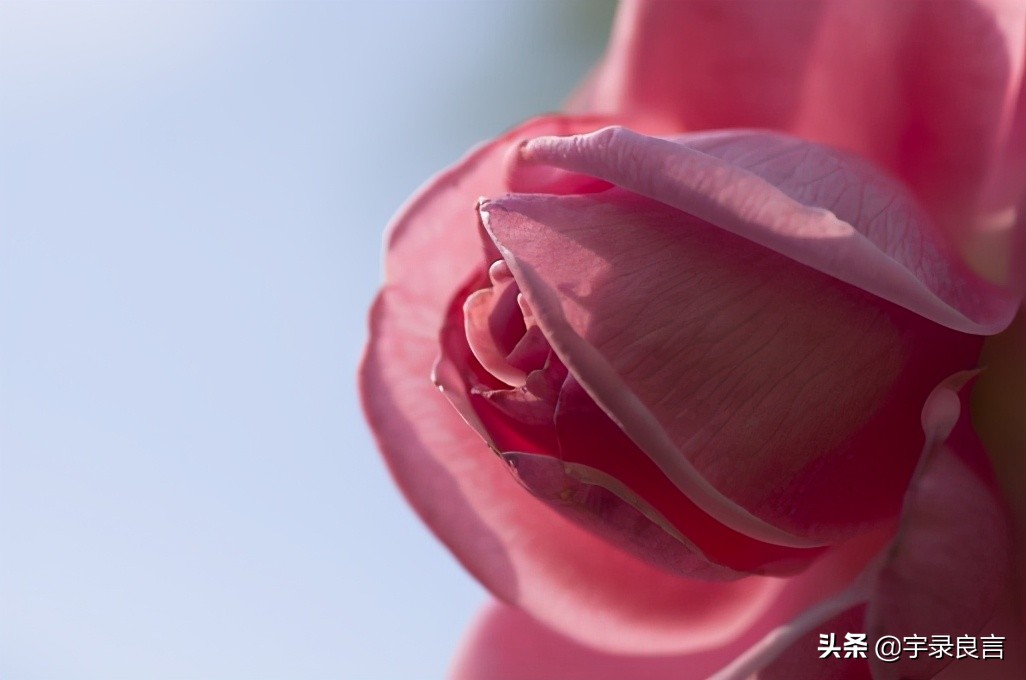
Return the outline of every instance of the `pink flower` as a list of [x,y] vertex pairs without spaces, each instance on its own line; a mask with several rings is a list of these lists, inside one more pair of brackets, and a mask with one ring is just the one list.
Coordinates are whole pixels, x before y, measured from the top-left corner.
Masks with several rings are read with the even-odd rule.
[[[501,600],[480,619],[455,664],[456,678],[782,678],[1013,677],[1023,645],[1023,610],[1012,599],[1016,544],[1001,485],[960,403],[959,390],[974,377],[983,338],[1007,328],[1022,298],[1026,169],[1026,96],[1023,89],[1026,2],[764,2],[744,2],[630,2],[621,7],[607,56],[572,99],[567,115],[538,118],[477,149],[433,180],[400,212],[388,236],[385,285],[375,304],[360,383],[367,415],[396,480],[422,518],[468,569]],[[961,660],[927,645],[957,637],[1002,636],[1006,660]],[[874,640],[923,635],[891,664],[876,658]]]

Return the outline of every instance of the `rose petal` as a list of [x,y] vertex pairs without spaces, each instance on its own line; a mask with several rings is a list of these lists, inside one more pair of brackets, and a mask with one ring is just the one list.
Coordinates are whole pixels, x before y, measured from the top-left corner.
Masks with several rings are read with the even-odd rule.
[[953,659],[903,653],[892,663],[881,662],[871,647],[864,662],[820,658],[818,635],[834,629],[837,642],[843,642],[843,633],[867,633],[870,646],[883,635],[895,637],[949,635],[953,640],[960,635],[991,634],[981,627],[1000,612],[1000,598],[1008,591],[1011,558],[1008,519],[996,495],[994,480],[980,477],[989,473],[985,457],[964,416],[946,444],[942,438],[949,426],[946,408],[936,408],[960,381],[957,377],[951,384],[942,384],[932,395],[924,411],[927,444],[920,467],[910,487],[898,532],[877,563],[871,565],[847,591],[822,603],[785,626],[769,634],[716,676],[716,680],[738,680],[758,674],[760,678],[822,677],[826,669],[844,669],[837,677],[857,677],[872,669],[872,678],[931,678]]
[[[1026,33],[1026,4],[1009,0],[965,0],[902,2],[887,0],[792,2],[733,1],[728,3],[639,0],[623,2],[605,58],[570,102],[570,109],[632,117],[638,127],[655,133],[735,127],[770,128],[854,151],[905,179],[963,253],[981,263],[990,274],[1014,272],[1024,259],[1009,262],[1010,249],[998,250],[1000,239],[982,243],[979,236],[994,228],[989,216],[1007,215],[1022,196],[1026,147],[1020,142],[1026,117],[1021,104]],[[1023,225],[1022,218],[1002,227],[1006,231]]]
[[739,131],[693,134],[667,140],[640,135],[622,128],[611,128],[575,137],[534,139],[525,144],[520,157],[528,164],[541,163],[599,178],[684,211],[901,306],[938,323],[967,333],[994,334],[1011,323],[1019,297],[978,277],[952,255],[930,219],[900,185],[859,159],[795,138],[766,133]]
[[558,459],[540,455],[515,452],[509,452],[502,455],[520,482],[534,495],[571,520],[629,553],[639,556],[648,564],[660,567],[670,573],[703,581],[733,580],[745,575],[713,562],[643,499],[615,479],[598,470],[578,464],[566,464]]
[[838,540],[895,515],[923,443],[918,412],[933,386],[954,370],[973,364],[980,340],[946,329],[759,246],[664,205],[618,190],[583,197],[515,196],[486,203],[481,209],[485,225],[510,267],[555,352],[583,387],[686,497],[725,526],[764,542],[800,547]]
[[[962,460],[946,448],[926,464],[921,477],[911,487],[899,534],[877,579],[866,619],[866,628],[872,637],[888,634],[900,636],[967,635],[990,634],[980,628],[993,616],[1000,596],[1006,591],[1010,575],[1011,555],[1008,519],[989,484],[979,479]],[[875,678],[886,680],[931,678],[951,660],[921,655],[915,660],[903,655],[895,664],[885,664],[871,658]],[[976,443],[976,461],[985,458]],[[963,437],[963,447],[975,437]]]
[[564,382],[555,416],[560,458],[574,468],[592,471],[593,482],[609,489],[652,517],[672,535],[679,535],[709,562],[742,571],[778,575],[794,573],[821,554],[822,549],[795,549],[764,543],[730,529],[708,515],[680,492],[662,472],[595,403],[571,374]]
[[704,680],[731,662],[770,631],[791,619],[811,605],[842,590],[887,539],[881,534],[861,538],[835,550],[803,574],[783,582],[770,607],[732,638],[713,644],[705,644],[688,654],[646,656],[621,654],[583,645],[541,624],[521,611],[497,603],[489,605],[479,616],[468,632],[455,657],[450,676],[454,680],[550,680],[554,678],[598,680],[633,678],[648,680]]
[[493,265],[489,270],[492,286],[477,291],[468,297],[464,305],[464,323],[465,335],[478,362],[495,377],[512,386],[523,386],[526,381],[526,372],[510,364],[507,358],[523,336],[526,330],[517,302],[519,291],[506,267]]
[[[704,666],[689,663],[687,656],[635,656],[610,654],[580,644],[542,625],[523,612],[505,605],[492,603],[476,619],[458,651],[449,676],[450,680],[612,680],[631,678],[642,680],[697,680],[708,677],[700,672]],[[713,669],[728,662],[730,650],[725,648],[708,665]]]

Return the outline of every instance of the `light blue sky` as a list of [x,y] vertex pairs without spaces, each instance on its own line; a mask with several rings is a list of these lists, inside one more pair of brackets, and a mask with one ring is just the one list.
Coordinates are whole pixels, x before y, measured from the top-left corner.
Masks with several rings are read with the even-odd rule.
[[358,411],[353,376],[365,334],[365,314],[379,277],[379,241],[387,218],[420,183],[473,144],[536,112],[555,108],[601,50],[610,13],[607,3],[411,2],[0,4],[0,677],[12,680],[147,678],[441,678],[461,631],[486,596],[417,522],[387,478]]

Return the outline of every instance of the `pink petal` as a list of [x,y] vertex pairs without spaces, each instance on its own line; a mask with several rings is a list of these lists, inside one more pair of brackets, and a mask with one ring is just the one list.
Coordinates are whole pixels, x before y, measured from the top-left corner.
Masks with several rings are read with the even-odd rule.
[[919,411],[932,387],[953,371],[973,364],[980,341],[948,330],[673,208],[616,189],[587,196],[512,196],[482,205],[485,225],[516,278],[550,344],[579,383],[688,499],[725,526],[764,542],[801,548],[832,542],[894,516],[922,446]]
[[[688,662],[688,657],[616,655],[585,646],[542,625],[520,610],[493,602],[480,614],[458,652],[449,677],[454,680],[623,680],[628,677],[649,680],[698,680],[708,676],[702,673],[703,666]],[[729,661],[729,651],[723,651],[708,666],[712,669]]]
[[[647,501],[618,480],[600,470],[579,464],[566,464],[555,458],[518,452],[503,453],[518,480],[533,494],[566,517],[617,547],[669,573],[701,581],[735,580],[743,575],[715,559],[719,556],[705,554],[686,536],[681,534],[668,518],[662,517]],[[793,559],[790,571],[794,571]]]
[[[723,525],[692,503],[593,401],[544,342],[549,358],[518,387],[496,381],[497,371],[477,362],[460,309],[468,309],[482,295],[475,280],[454,298],[441,337],[442,350],[433,377],[453,406],[505,462],[522,486],[562,514],[630,553],[681,576],[709,579],[737,579],[741,572],[780,575],[799,571],[822,550],[789,548],[765,543]],[[540,333],[532,310],[532,328]],[[475,291],[462,303],[465,292]]]
[[[1022,92],[1026,4],[1012,0],[965,0],[902,2],[883,0],[766,3],[756,0],[723,3],[638,0],[622,4],[605,59],[571,101],[571,109],[631,117],[642,130],[661,133],[734,127],[769,128],[854,151],[906,180],[964,255],[986,261],[1005,255],[997,270],[1007,273],[1024,260],[1008,262],[1009,251],[983,250],[980,236],[996,228],[990,216],[1006,215],[1022,198],[1026,149],[1014,140],[1022,134],[1023,109],[1015,105]],[[1007,232],[1017,225],[1015,221],[1000,228]]]
[[545,134],[565,134],[597,126],[593,120],[540,119],[472,153],[461,164],[436,178],[397,217],[389,234],[385,286],[371,313],[370,341],[360,369],[361,395],[366,414],[392,473],[411,504],[462,564],[500,599],[518,604],[569,635],[614,649],[647,652],[678,651],[731,638],[765,607],[780,584],[770,578],[712,585],[675,577],[628,555],[564,519],[522,489],[499,460],[432,384],[429,376],[438,351],[438,336],[449,302],[482,259],[474,203],[480,194],[501,194],[505,185],[501,173],[503,156],[523,138]]
[[497,602],[490,604],[478,615],[455,660],[449,675],[450,680],[527,680],[547,678],[562,678],[566,680],[611,680],[630,677],[644,678],[671,677],[672,661],[669,670],[662,669],[666,662],[655,656],[608,654],[583,645],[543,626],[521,610]]
[[[1011,554],[1008,520],[990,485],[980,479],[948,448],[926,462],[920,478],[911,488],[899,535],[877,580],[867,615],[866,628],[871,635],[975,635],[993,633],[981,628],[993,615],[1009,581]],[[897,663],[885,664],[873,659],[874,675],[882,680],[931,678],[949,662],[921,655],[917,659],[901,658]],[[974,444],[972,434],[963,438],[963,447]],[[976,450],[977,461],[983,457],[983,452]]]
[[571,374],[565,379],[555,417],[560,456],[569,468],[589,471],[592,482],[612,490],[635,506],[651,511],[670,534],[682,536],[704,560],[745,572],[776,575],[791,574],[803,568],[821,553],[823,549],[797,549],[764,543],[727,527],[701,510],[691,499],[681,494],[674,484],[627,436],[622,429],[609,419]]
[[[518,309],[517,300],[518,291],[507,268],[494,265],[489,272],[494,286],[476,291],[464,303],[464,331],[473,353],[482,366],[497,378],[513,386],[525,385],[527,372],[509,364],[506,359],[525,332],[522,316],[510,313],[512,309]],[[520,328],[509,328],[517,324]]]
[[[896,678],[931,678],[953,659],[935,659],[924,653],[913,659],[910,653],[903,653],[894,663],[882,663],[873,652],[872,644],[883,635],[892,635],[902,640],[915,634],[931,640],[933,635],[980,635],[1005,632],[1001,599],[1008,592],[1011,557],[1008,519],[997,497],[988,464],[964,416],[947,442],[943,442],[959,413],[958,402],[950,399],[965,378],[957,375],[934,390],[922,412],[927,445],[906,499],[900,525],[892,542],[843,594],[826,600],[793,621],[763,638],[716,676],[716,680],[738,680],[758,674],[759,678],[825,677],[861,677],[870,669],[877,680]],[[820,658],[817,642],[819,635],[832,629],[842,641],[844,632],[867,633],[870,646],[866,661],[856,664],[850,661]],[[988,622],[1000,624],[995,630],[982,628]],[[839,671],[836,676],[829,675],[824,669]]]
[[938,323],[968,333],[993,334],[1007,326],[1014,315],[1019,298],[981,279],[953,256],[931,220],[900,185],[858,159],[802,140],[774,134],[745,131],[691,134],[668,140],[643,136],[622,128],[610,128],[578,137],[533,139],[524,146],[520,157],[529,164],[539,163],[601,179],[684,211],[901,306]]
[[549,680],[553,678],[599,680],[633,678],[648,680],[704,680],[728,664],[772,630],[791,619],[821,599],[835,595],[861,570],[867,559],[880,548],[881,535],[862,538],[833,552],[806,572],[783,583],[771,606],[732,638],[717,643],[698,646],[689,654],[647,655],[617,654],[584,645],[543,625],[524,613],[508,606],[496,604],[487,607],[468,632],[454,660],[450,677],[454,680]]

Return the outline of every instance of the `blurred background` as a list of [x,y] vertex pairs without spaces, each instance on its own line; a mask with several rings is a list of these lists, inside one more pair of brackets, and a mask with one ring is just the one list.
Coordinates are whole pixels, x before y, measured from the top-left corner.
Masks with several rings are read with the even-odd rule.
[[116,678],[441,678],[465,625],[487,597],[419,523],[390,482],[360,415],[353,378],[365,335],[365,315],[379,280],[380,240],[389,217],[416,187],[471,146],[538,112],[555,109],[602,51],[613,10],[612,2],[464,2],[0,3],[0,677],[10,680]]

